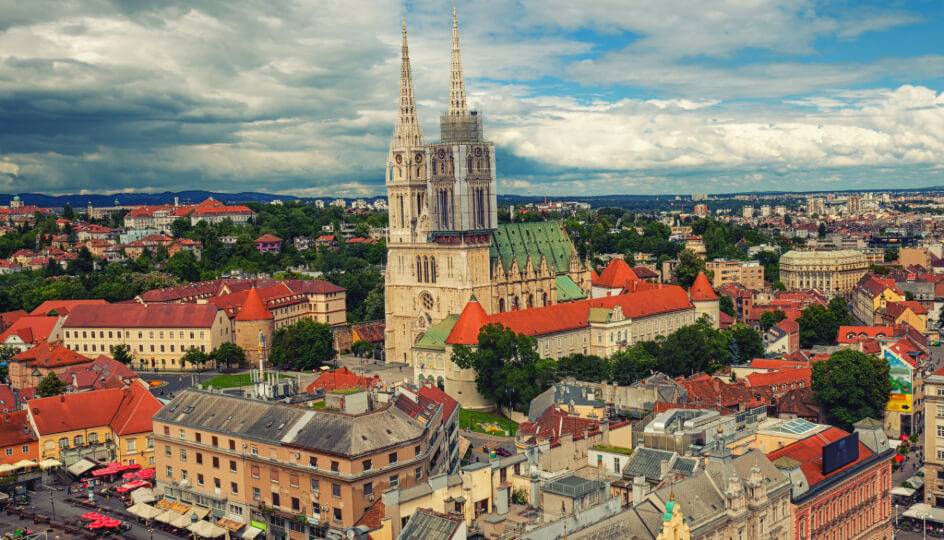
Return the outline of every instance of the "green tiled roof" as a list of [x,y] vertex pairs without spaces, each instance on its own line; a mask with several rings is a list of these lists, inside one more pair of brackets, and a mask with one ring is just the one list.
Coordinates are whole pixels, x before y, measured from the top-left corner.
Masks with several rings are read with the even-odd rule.
[[450,315],[441,321],[431,326],[416,343],[415,347],[424,349],[445,350],[445,341],[458,319],[458,315]]
[[536,268],[539,265],[542,257],[546,258],[550,271],[560,274],[568,271],[571,257],[574,251],[574,247],[561,222],[549,221],[545,222],[500,224],[493,232],[490,255],[492,260],[500,259],[505,269],[510,270],[513,259],[517,261],[520,270],[524,270],[529,256]]
[[559,275],[555,278],[557,290],[557,301],[562,302],[587,298],[585,292],[573,281],[569,275],[563,274],[565,275]]

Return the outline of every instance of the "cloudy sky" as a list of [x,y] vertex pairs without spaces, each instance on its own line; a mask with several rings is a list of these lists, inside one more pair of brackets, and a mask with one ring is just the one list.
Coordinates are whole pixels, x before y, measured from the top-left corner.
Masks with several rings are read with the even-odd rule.
[[[535,195],[720,192],[787,189],[800,190],[944,185],[944,1],[816,0],[458,0],[463,58],[471,104],[484,113],[487,135],[497,143],[500,191]],[[442,1],[306,0],[199,1],[139,0],[0,0],[0,193],[202,189],[273,192],[305,196],[382,194],[383,169],[397,104],[401,16],[407,16],[418,106],[427,140],[438,138],[437,120],[448,96],[450,3]]]

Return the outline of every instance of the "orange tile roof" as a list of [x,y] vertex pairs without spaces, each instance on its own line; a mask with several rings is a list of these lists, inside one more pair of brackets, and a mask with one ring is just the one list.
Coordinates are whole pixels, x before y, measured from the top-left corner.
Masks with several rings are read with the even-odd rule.
[[219,308],[212,304],[151,304],[124,303],[120,304],[108,304],[96,306],[76,306],[63,323],[66,328],[210,328],[214,322]]
[[108,302],[102,299],[91,299],[87,300],[47,300],[42,303],[29,314],[34,315],[40,315],[47,316],[54,311],[59,315],[67,315],[75,307],[81,305],[98,305],[107,304]]
[[274,318],[271,312],[266,308],[261,299],[257,289],[254,287],[247,292],[245,299],[239,312],[234,319],[240,321],[251,321],[268,320]]
[[810,387],[812,384],[812,367],[802,367],[795,369],[783,369],[776,371],[764,373],[760,372],[751,373],[745,377],[750,387],[754,388],[759,387],[773,387],[778,390],[785,385],[795,387]]
[[445,343],[472,345],[477,344],[479,330],[487,324],[499,324],[518,333],[533,336],[550,334],[589,326],[590,308],[612,309],[619,306],[625,317],[633,319],[692,308],[687,295],[681,287],[670,285],[629,292],[613,296],[556,304],[540,307],[488,315],[476,300],[467,303],[447,338]]
[[21,362],[31,367],[50,368],[55,368],[87,363],[92,362],[92,359],[71,350],[59,343],[46,343],[37,344],[37,345],[12,357],[10,361],[17,362]]
[[801,470],[811,488],[818,484],[827,478],[842,474],[873,455],[873,452],[860,441],[858,458],[850,463],[833,471],[826,475],[822,474],[822,451],[823,447],[848,435],[843,429],[831,427],[809,437],[773,451],[767,455],[769,460],[775,461],[781,457],[789,457],[799,462]]
[[30,424],[27,411],[23,410],[17,410],[4,414],[0,415],[0,447],[4,448],[13,446],[17,446],[34,442],[37,438]]
[[713,289],[705,273],[700,271],[689,291],[692,301],[711,301],[718,300],[718,296]]
[[428,384],[421,387],[417,392],[418,396],[425,398],[440,404],[443,406],[443,423],[447,422],[459,405],[456,400],[437,387],[430,384]]
[[271,234],[267,233],[262,235],[255,240],[256,243],[274,243],[281,242],[283,239]]
[[11,335],[17,334],[24,343],[40,343],[47,340],[55,327],[59,319],[58,317],[36,316],[31,315],[22,317],[17,320],[0,335],[0,343],[5,342]]
[[892,326],[840,326],[837,332],[837,342],[846,344],[856,342],[865,339],[888,338],[892,337],[896,335],[896,329]]
[[360,375],[352,371],[345,367],[341,367],[332,371],[327,371],[322,373],[305,388],[308,393],[314,393],[318,389],[322,389],[326,392],[340,388],[375,388],[383,386],[383,381],[378,375],[370,376]]
[[113,388],[30,400],[28,405],[31,416],[39,434],[46,435],[109,425],[117,435],[151,432],[153,415],[161,408],[160,402],[141,384],[136,382],[125,388]]
[[617,257],[612,259],[602,273],[600,274],[598,279],[592,282],[593,285],[608,288],[627,288],[631,283],[640,280],[637,275],[622,258]]

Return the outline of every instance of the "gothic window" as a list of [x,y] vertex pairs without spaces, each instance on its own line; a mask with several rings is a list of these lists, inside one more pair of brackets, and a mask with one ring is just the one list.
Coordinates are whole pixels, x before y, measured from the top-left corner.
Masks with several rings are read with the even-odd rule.
[[404,204],[402,195],[398,196],[399,209],[398,218],[400,227],[404,227]]
[[423,282],[422,265],[421,259],[418,255],[416,258],[416,278],[418,282]]
[[548,296],[547,292],[542,292],[542,305],[548,305]]
[[440,164],[440,174],[445,174],[445,164],[446,163],[442,162]]
[[430,278],[430,283],[437,283],[437,275],[436,262],[435,257],[431,257],[430,264],[430,271],[431,269]]
[[502,297],[498,300],[498,304],[499,312],[504,312],[505,310],[505,301]]
[[427,310],[431,310],[434,305],[434,300],[430,294],[426,292],[423,292],[420,297],[423,307]]
[[519,300],[518,296],[515,295],[510,298],[511,308],[511,310],[518,310],[520,306],[519,305]]
[[430,269],[429,262],[428,258],[424,256],[423,259],[423,269],[424,277],[423,282],[428,283],[430,282]]
[[533,294],[529,293],[527,296],[527,307],[529,308],[533,308],[534,306],[534,298]]
[[471,173],[473,168],[473,160],[471,155],[470,154],[467,158],[467,173]]

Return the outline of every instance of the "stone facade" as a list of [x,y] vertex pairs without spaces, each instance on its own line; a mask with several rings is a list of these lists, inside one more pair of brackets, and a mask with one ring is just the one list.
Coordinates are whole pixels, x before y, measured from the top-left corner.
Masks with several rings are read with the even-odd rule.
[[484,138],[482,116],[468,108],[459,52],[458,23],[453,13],[451,79],[448,111],[440,117],[441,141],[430,144],[424,143],[416,113],[405,23],[402,32],[402,52],[399,114],[390,147],[386,170],[389,207],[388,260],[385,281],[385,348],[388,361],[416,364],[411,349],[430,328],[451,315],[458,314],[474,295],[488,313],[544,305],[584,296],[589,289],[589,273],[560,224],[551,223],[498,225],[495,146]]
[[780,279],[788,289],[815,289],[830,296],[847,294],[851,292],[858,282],[868,272],[869,262],[861,251],[847,250],[827,251],[823,250],[811,251],[801,251],[791,250],[780,257]]

